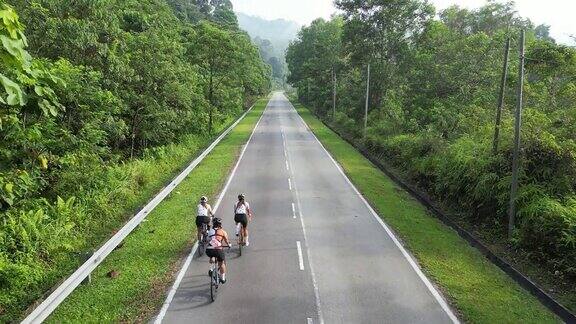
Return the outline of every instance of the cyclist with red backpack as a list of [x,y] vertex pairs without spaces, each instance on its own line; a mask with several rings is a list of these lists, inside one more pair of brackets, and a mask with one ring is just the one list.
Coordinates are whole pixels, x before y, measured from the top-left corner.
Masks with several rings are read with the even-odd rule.
[[218,262],[218,268],[220,271],[220,281],[222,284],[226,282],[226,269],[225,254],[223,248],[226,247],[230,247],[231,245],[229,241],[227,232],[222,228],[222,220],[219,218],[214,218],[212,221],[213,228],[208,231],[209,242],[206,248],[206,254],[211,260],[214,259]]

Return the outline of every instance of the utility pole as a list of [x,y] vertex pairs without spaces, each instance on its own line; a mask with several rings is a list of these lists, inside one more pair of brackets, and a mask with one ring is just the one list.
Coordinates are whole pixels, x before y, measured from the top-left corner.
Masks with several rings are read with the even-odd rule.
[[517,93],[517,107],[515,115],[515,133],[513,157],[511,190],[509,212],[509,220],[508,233],[509,239],[512,237],[515,226],[516,204],[516,199],[518,187],[520,156],[521,128],[522,121],[523,93],[525,53],[525,31],[521,29],[520,40],[520,52],[519,77]]
[[503,69],[501,82],[500,87],[500,91],[496,116],[495,130],[494,134],[493,147],[493,154],[496,155],[498,150],[499,140],[499,136],[501,124],[501,118],[505,100],[505,96],[506,82],[508,74],[509,55],[510,51],[510,45],[511,41],[509,37],[506,42],[505,49]]
[[369,95],[370,85],[370,64],[368,64],[367,69],[367,78],[366,97],[365,107],[364,126],[364,135],[366,134],[368,118]]
[[336,84],[337,82],[335,69],[333,66],[332,71],[333,90],[333,119],[337,118],[336,117],[336,95],[337,86]]

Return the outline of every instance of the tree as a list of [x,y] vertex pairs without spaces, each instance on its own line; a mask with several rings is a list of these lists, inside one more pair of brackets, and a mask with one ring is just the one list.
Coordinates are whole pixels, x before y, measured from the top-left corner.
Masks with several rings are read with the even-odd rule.
[[187,55],[190,62],[199,67],[205,94],[209,104],[208,119],[208,131],[213,132],[213,122],[215,111],[220,105],[218,93],[223,86],[228,82],[231,77],[231,73],[236,67],[237,62],[236,49],[232,39],[228,33],[207,22],[202,22],[197,27],[188,47]]
[[298,39],[292,43],[287,52],[286,58],[291,72],[287,80],[298,87],[300,99],[322,112],[326,111],[331,106],[327,100],[332,90],[332,72],[340,65],[341,41],[343,19],[336,18],[330,21],[326,21],[322,19],[318,19],[312,22],[310,26],[304,27],[298,35]]
[[372,67],[371,101],[376,108],[380,105],[382,97],[386,95],[386,89],[392,85],[396,71],[397,63],[408,49],[411,41],[424,30],[434,13],[433,7],[427,3],[420,0],[379,0],[375,1],[349,0],[336,0],[336,7],[343,11],[345,20],[343,36],[343,42],[345,50],[350,56],[352,66],[362,69],[369,63]]
[[551,37],[550,32],[550,25],[542,24],[537,26],[536,26],[534,30],[535,37],[540,40],[550,41],[551,42],[555,42],[555,40]]

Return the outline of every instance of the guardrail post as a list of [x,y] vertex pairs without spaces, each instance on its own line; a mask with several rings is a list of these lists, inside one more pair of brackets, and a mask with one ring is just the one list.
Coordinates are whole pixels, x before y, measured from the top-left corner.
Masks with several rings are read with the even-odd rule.
[[[82,263],[84,263],[88,261],[94,254],[94,250],[88,250],[90,251],[86,251],[81,254]],[[91,282],[91,272],[82,282],[81,284],[84,285],[90,284]]]

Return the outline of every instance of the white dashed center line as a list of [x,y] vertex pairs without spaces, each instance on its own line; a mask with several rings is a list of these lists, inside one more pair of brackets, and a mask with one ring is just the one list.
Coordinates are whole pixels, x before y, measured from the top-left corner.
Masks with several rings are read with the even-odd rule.
[[300,241],[297,241],[297,248],[298,252],[299,264],[300,270],[304,271],[304,264],[302,252],[301,245]]

